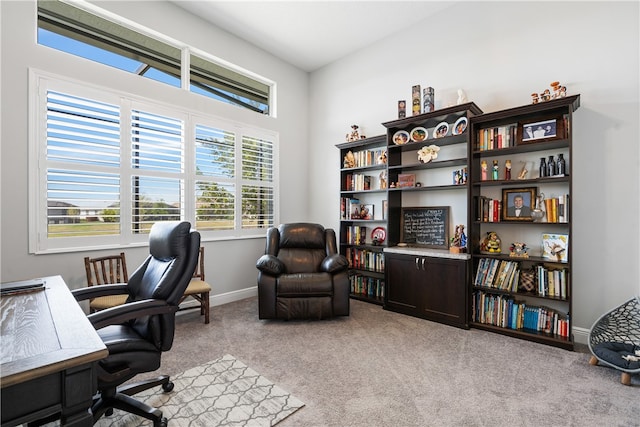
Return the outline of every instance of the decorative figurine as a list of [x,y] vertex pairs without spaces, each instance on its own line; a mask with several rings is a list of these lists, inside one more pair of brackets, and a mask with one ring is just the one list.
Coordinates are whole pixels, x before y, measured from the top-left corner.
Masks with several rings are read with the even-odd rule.
[[458,96],[457,100],[457,104],[459,105],[467,102],[467,97],[465,91],[461,89],[458,89],[457,92]]
[[455,232],[453,237],[451,237],[450,242],[450,253],[464,253],[466,250],[466,240],[467,242],[466,236],[464,232],[464,225],[460,225],[456,226]]
[[515,242],[511,244],[510,249],[510,257],[528,258],[529,256],[527,252],[528,250],[525,243],[521,242]]
[[436,159],[438,156],[438,152],[441,148],[433,144],[431,145],[422,147],[417,153],[418,159],[421,163],[428,163],[432,160]]
[[561,85],[558,81],[550,82],[551,92],[549,89],[545,89],[541,94],[533,93],[531,95],[532,99],[532,103],[534,104],[564,97],[566,96],[566,87]]
[[348,151],[345,156],[344,158],[343,165],[344,168],[352,168],[356,166],[356,162],[355,157],[352,151]]
[[432,87],[428,87],[423,89],[423,113],[426,113],[434,111],[435,100],[434,97],[434,88]]
[[486,237],[481,241],[480,248],[481,252],[490,253],[501,253],[501,241],[497,233],[493,231],[486,232]]
[[386,189],[387,187],[387,174],[386,170],[383,170],[379,175],[379,188],[382,189]]
[[398,103],[398,117],[399,119],[407,117],[406,116],[406,100],[399,100]]
[[505,163],[505,180],[511,180],[511,171],[512,167],[511,160],[506,160]]
[[517,178],[521,180],[526,179],[527,179],[528,170],[526,166],[527,166],[527,162],[525,161],[520,162],[523,164],[522,168]]
[[541,222],[546,216],[545,210],[544,193],[540,192],[537,196],[534,207],[531,212],[531,217],[534,222]]
[[482,160],[481,163],[481,179],[482,181],[486,181],[487,179],[487,175],[488,165],[486,161],[487,160]]
[[498,180],[499,178],[499,167],[498,160],[493,160],[492,177],[493,180]]
[[413,86],[412,87],[412,115],[419,115],[421,112],[421,90],[420,85],[415,85]]
[[385,151],[383,151],[377,159],[377,163],[380,164],[386,164],[387,162],[387,152]]
[[355,124],[351,126],[352,130],[349,134],[346,135],[346,138],[347,142],[352,142],[361,139],[365,138],[364,136],[360,136],[358,130],[359,126]]

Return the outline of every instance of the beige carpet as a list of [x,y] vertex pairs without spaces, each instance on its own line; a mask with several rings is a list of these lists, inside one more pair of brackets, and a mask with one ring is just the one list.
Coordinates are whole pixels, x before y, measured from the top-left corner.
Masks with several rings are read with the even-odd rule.
[[[171,393],[163,393],[159,387],[136,394],[136,398],[162,410],[164,416],[168,418],[170,426],[208,427],[227,426],[267,427],[272,426],[304,406],[302,402],[230,355],[226,355],[220,358],[188,370],[172,377],[175,387]],[[101,418],[96,425],[103,427],[119,427],[152,426],[153,423],[140,417],[116,410],[112,416]]]

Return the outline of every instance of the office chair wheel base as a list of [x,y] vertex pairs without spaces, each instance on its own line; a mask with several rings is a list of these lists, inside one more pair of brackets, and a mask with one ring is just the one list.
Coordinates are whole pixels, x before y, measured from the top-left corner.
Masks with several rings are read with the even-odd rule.
[[164,392],[171,392],[174,388],[174,384],[173,382],[169,382],[167,383],[162,385],[162,388]]
[[154,420],[154,427],[168,427],[168,421],[166,417],[162,417],[159,421],[158,419],[156,423]]

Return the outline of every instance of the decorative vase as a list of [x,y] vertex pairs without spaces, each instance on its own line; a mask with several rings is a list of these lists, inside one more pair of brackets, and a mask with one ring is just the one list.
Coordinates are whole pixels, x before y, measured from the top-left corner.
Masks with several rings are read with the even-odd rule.
[[532,209],[531,214],[531,216],[534,222],[541,222],[544,217],[545,217],[544,202],[544,193],[541,193],[537,196],[534,209]]

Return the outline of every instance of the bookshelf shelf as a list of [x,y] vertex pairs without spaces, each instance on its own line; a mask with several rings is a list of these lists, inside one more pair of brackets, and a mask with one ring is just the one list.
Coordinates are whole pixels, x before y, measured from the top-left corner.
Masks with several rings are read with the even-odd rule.
[[[570,319],[572,308],[572,277],[571,273],[572,251],[570,240],[572,228],[569,202],[572,188],[571,162],[573,141],[572,128],[573,114],[580,104],[579,94],[546,102],[518,107],[474,117],[471,121],[471,135],[469,155],[469,235],[471,262],[471,271],[469,282],[471,327],[572,350],[574,345]],[[502,198],[510,189],[519,194],[519,189],[534,189],[534,195],[542,194],[553,204],[544,207],[551,213],[543,223],[509,217],[510,221],[505,220],[503,203],[514,203]],[[544,251],[542,234],[551,234],[564,237],[567,244],[563,261],[541,256]],[[542,176],[538,171],[540,159],[562,154],[568,165],[563,176]],[[523,129],[529,124],[550,121],[556,127],[545,137],[540,134],[532,140],[523,141]],[[480,250],[481,240],[491,231],[497,232],[501,240],[502,251],[498,254],[489,254]],[[515,242],[523,242],[528,246],[529,258],[509,257],[509,246]],[[491,168],[494,160],[498,162],[499,180],[483,179],[482,167],[485,162]],[[519,173],[518,164],[529,169],[524,179],[514,179]],[[507,159],[513,166],[511,179],[505,179]],[[486,214],[485,199],[495,214]],[[521,281],[527,272],[527,290]],[[487,273],[487,266],[493,266],[495,274]],[[529,208],[534,208],[534,200],[527,200]],[[505,142],[506,148],[493,148]]]

